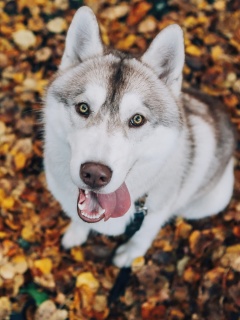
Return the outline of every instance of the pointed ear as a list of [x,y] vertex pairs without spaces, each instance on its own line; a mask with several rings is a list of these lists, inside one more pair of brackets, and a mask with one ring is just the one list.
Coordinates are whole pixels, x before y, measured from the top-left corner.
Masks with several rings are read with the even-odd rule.
[[152,68],[156,72],[160,79],[166,83],[171,89],[174,94],[177,95],[180,93],[182,81],[182,71],[184,63],[184,45],[183,34],[182,30],[178,25],[174,24],[167,27],[162,31],[158,34],[151,44],[149,48],[142,57],[141,60]]
[[64,70],[64,69],[74,65],[87,59],[95,56],[103,54],[103,47],[100,36],[98,24],[95,16],[92,10],[88,7],[85,6],[78,9],[74,16],[66,36],[66,40],[65,49],[60,66],[60,70]]

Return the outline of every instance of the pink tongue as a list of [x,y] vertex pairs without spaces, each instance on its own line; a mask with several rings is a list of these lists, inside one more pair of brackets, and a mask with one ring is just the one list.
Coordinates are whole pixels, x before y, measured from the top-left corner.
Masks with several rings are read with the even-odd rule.
[[100,205],[104,210],[105,208],[105,221],[109,219],[110,217],[115,218],[119,217],[123,215],[129,210],[131,203],[130,195],[127,187],[125,183],[123,183],[115,192],[108,194],[97,194],[97,197]]

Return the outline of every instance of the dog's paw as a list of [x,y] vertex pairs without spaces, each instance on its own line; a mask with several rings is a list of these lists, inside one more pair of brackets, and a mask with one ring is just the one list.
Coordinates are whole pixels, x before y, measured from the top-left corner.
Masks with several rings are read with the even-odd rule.
[[117,250],[113,259],[113,263],[118,267],[120,268],[125,267],[129,267],[134,259],[145,254],[142,252],[141,248],[134,243],[130,241],[129,241],[125,244],[120,246]]
[[63,237],[61,242],[63,247],[66,249],[72,248],[72,247],[81,245],[82,244],[87,240],[87,238],[89,231],[87,228],[85,230],[81,225],[80,228],[77,224],[77,226],[72,223],[71,223],[69,227],[65,233]]

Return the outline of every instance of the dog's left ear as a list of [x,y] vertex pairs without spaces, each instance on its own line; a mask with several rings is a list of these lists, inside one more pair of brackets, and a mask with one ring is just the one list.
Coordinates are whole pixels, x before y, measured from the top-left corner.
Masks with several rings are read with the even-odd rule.
[[60,66],[60,70],[63,70],[67,68],[75,65],[89,58],[99,55],[103,54],[103,46],[101,40],[98,24],[95,16],[93,12],[89,7],[84,6],[79,8],[75,14],[72,21],[67,33],[66,40],[65,49]]
[[174,24],[167,27],[162,31],[158,34],[151,44],[149,48],[142,57],[141,60],[152,68],[157,74],[160,79],[165,82],[167,86],[169,86],[174,95],[179,95],[181,89],[182,81],[182,71],[184,63],[184,46],[183,33],[181,28],[178,25]]

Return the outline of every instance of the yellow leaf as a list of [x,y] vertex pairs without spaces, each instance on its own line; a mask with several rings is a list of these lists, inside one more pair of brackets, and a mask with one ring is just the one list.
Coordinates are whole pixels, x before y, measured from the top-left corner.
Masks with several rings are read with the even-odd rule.
[[14,267],[16,273],[22,274],[26,272],[28,268],[28,265],[26,259],[24,255],[19,254],[19,255],[14,256],[11,261],[13,263],[13,267]]
[[107,308],[107,300],[106,296],[102,295],[97,295],[94,300],[93,309],[98,312],[104,312]]
[[21,84],[23,82],[24,78],[24,74],[22,73],[15,73],[13,76],[13,80],[17,83]]
[[209,23],[209,17],[208,17],[204,15],[199,17],[198,18],[198,23],[202,24],[206,24]]
[[10,197],[8,197],[2,200],[2,207],[6,209],[11,209],[14,205],[15,201],[14,198]]
[[202,52],[200,48],[194,45],[190,45],[186,47],[186,53],[191,55],[194,56],[201,56],[202,54]]
[[24,276],[21,274],[17,274],[14,278],[13,290],[13,294],[15,297],[18,293],[20,288],[24,283]]
[[5,239],[3,238],[7,237],[7,233],[2,231],[0,231],[0,239]]
[[207,45],[212,45],[216,44],[219,40],[218,36],[217,35],[212,33],[209,33],[205,35],[204,39],[204,43]]
[[37,81],[37,84],[35,90],[41,94],[43,94],[45,89],[49,82],[49,81],[45,79],[40,79],[42,80]]
[[44,259],[35,260],[34,262],[34,266],[38,269],[44,274],[49,274],[51,272],[52,268],[52,261],[48,258],[42,258]]
[[109,38],[107,34],[108,33],[103,33],[102,36],[103,43],[106,45],[109,45],[110,43]]
[[97,291],[99,287],[99,282],[94,276],[91,272],[83,272],[77,276],[76,285],[78,287],[86,286],[90,288],[93,291]]
[[20,152],[16,154],[14,158],[14,162],[17,170],[23,169],[26,163],[27,158],[25,154],[22,152]]
[[203,10],[207,8],[208,7],[208,3],[206,1],[202,0],[201,0],[199,1],[198,2],[198,9]]
[[145,261],[144,257],[140,256],[140,257],[135,258],[132,263],[131,267],[133,272],[135,272],[141,269],[142,265],[143,267],[145,263]]
[[226,251],[228,253],[239,253],[240,255],[240,244],[235,244],[237,245],[233,245],[227,248]]
[[189,16],[184,19],[184,23],[185,27],[190,28],[194,27],[198,22],[199,21],[195,18],[197,17],[191,16]]
[[136,39],[136,36],[133,34],[128,35],[125,39],[120,40],[117,44],[117,49],[122,50],[128,50],[134,43]]
[[0,153],[5,154],[7,154],[8,153],[10,148],[10,144],[8,143],[4,143],[1,145],[0,152]]
[[71,250],[71,255],[74,259],[76,261],[84,261],[84,257],[82,249],[79,247],[73,247]]
[[0,319],[9,319],[10,317],[12,308],[10,300],[8,297],[0,297]]
[[176,220],[176,233],[177,237],[181,237],[182,238],[187,239],[192,229],[192,228],[193,227],[182,219],[180,218]]
[[214,8],[215,9],[219,11],[224,11],[226,8],[226,1],[221,0],[217,0],[219,1],[214,2],[213,6]]
[[221,58],[224,54],[223,49],[222,50],[221,46],[217,45],[215,46],[211,49],[212,57],[214,60],[217,60]]
[[27,241],[30,242],[34,242],[35,240],[35,234],[33,229],[32,226],[26,226],[22,229],[21,234],[22,238]]

